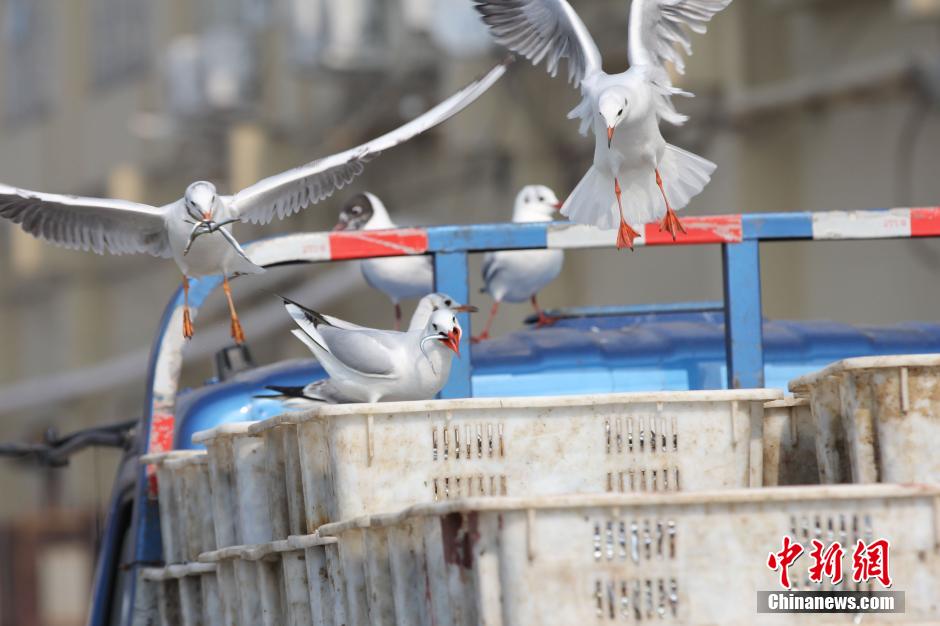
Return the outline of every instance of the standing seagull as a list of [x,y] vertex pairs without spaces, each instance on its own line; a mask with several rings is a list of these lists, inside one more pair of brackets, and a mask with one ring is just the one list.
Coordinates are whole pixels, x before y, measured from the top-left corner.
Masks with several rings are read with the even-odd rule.
[[449,377],[453,356],[459,354],[459,345],[462,332],[454,311],[445,308],[433,311],[423,327],[405,332],[343,327],[336,324],[335,318],[329,318],[286,299],[285,305],[289,313],[302,330],[293,333],[306,344],[329,375],[330,393],[343,402],[364,402],[426,400],[434,397],[443,387]]
[[[261,398],[281,400],[288,408],[308,408],[313,404],[327,403],[332,404],[352,403],[357,401],[341,393],[329,377],[300,387],[270,385],[266,387],[277,395],[255,396]],[[434,312],[440,309],[449,309],[455,312],[477,312],[476,307],[461,304],[445,293],[432,293],[421,299],[411,319],[408,331],[417,331],[425,328]],[[321,316],[330,324],[339,328],[350,330],[368,330],[370,329],[330,316]],[[296,329],[291,332],[307,345],[310,338],[300,329]],[[302,309],[301,305],[294,305]],[[303,319],[307,321],[306,315]]]
[[[544,315],[537,302],[537,293],[559,275],[563,262],[563,251],[554,249],[489,252],[485,255],[482,273],[485,284],[483,291],[490,293],[494,300],[490,315],[483,332],[472,340],[478,342],[489,339],[489,332],[501,302],[522,302],[529,299],[538,315],[537,327],[551,325],[555,320]],[[521,190],[516,199],[512,219],[514,223],[551,222],[555,211],[561,206],[554,192],[546,186],[527,186]]]
[[565,203],[561,212],[573,221],[606,229],[618,228],[617,248],[632,247],[640,226],[661,219],[660,226],[674,237],[685,231],[674,210],[682,208],[707,185],[716,166],[709,161],[666,143],[659,129],[660,120],[679,126],[688,119],[676,111],[670,97],[689,94],[674,87],[664,64],[671,62],[679,73],[684,73],[684,61],[676,46],[691,54],[691,43],[685,28],[702,34],[713,16],[730,4],[731,0],[632,0],[629,29],[629,70],[616,75],[603,72],[601,55],[583,22],[566,0],[472,0],[497,41],[538,64],[545,58],[548,71],[554,76],[563,57],[568,59],[569,81],[582,92],[582,101],[569,115],[569,119],[580,118],[582,135],[592,128],[596,137],[594,164]]
[[183,334],[191,339],[193,328],[188,303],[189,278],[222,274],[230,311],[232,336],[237,343],[244,342],[244,334],[236,313],[229,286],[229,277],[262,272],[247,256],[229,230],[232,223],[244,221],[264,225],[276,217],[282,219],[326,198],[349,183],[362,172],[366,163],[381,153],[430,129],[458,113],[488,90],[506,72],[506,61],[429,111],[399,128],[368,143],[267,178],[231,196],[219,195],[212,183],[202,181],[191,184],[181,199],[161,207],[111,199],[86,198],[29,191],[0,184],[0,216],[20,225],[29,234],[63,247],[115,254],[145,253],[175,260],[183,274],[184,301]]
[[[395,331],[400,329],[402,320],[401,301],[421,297],[433,291],[434,285],[434,272],[430,257],[424,255],[366,259],[360,262],[362,274],[369,285],[385,294],[392,301],[395,311]],[[348,201],[341,212],[334,231],[371,231],[397,228],[396,224],[391,220],[383,202],[374,194],[367,192],[355,196]]]

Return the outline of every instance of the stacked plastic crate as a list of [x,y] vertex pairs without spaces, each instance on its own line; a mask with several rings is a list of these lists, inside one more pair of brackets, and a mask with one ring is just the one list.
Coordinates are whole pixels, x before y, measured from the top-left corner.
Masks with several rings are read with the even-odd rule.
[[[822,537],[856,540],[874,535],[891,536],[893,567],[922,590],[940,589],[940,489],[882,485],[859,487],[760,488],[765,484],[791,484],[814,479],[817,419],[807,411],[813,399],[784,400],[780,391],[752,390],[515,399],[489,399],[332,406],[252,424],[228,424],[193,437],[208,448],[200,465],[212,495],[198,501],[212,515],[215,542],[198,559],[216,571],[225,624],[402,624],[506,624],[659,623],[670,624],[755,623],[756,591],[775,588],[778,577],[765,560],[786,534],[803,543]],[[907,618],[937,618],[936,600],[909,587]],[[190,509],[170,487],[176,479],[159,469],[161,508]],[[162,514],[165,541],[172,548],[185,531]],[[165,616],[176,610],[170,597],[161,604]],[[795,580],[800,589],[816,589],[804,576]],[[204,584],[200,600],[204,608],[212,603]],[[816,623],[797,615],[782,623]]]

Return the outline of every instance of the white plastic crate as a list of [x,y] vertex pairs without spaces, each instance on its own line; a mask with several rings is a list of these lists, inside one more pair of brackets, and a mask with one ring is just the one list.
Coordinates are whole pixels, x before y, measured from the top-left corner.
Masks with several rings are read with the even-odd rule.
[[146,584],[155,585],[160,626],[228,626],[233,623],[227,620],[219,599],[219,590],[214,565],[199,563],[174,564],[163,568],[145,568],[140,576]]
[[297,426],[290,415],[276,417],[256,424],[248,428],[247,434],[263,438],[267,465],[269,508],[272,527],[272,538],[277,540],[286,538],[291,535],[303,535],[307,533],[304,517],[305,508],[303,494],[302,476],[297,435]]
[[[857,540],[888,539],[891,543],[889,566],[894,582],[892,589],[906,591],[906,614],[876,616],[881,623],[936,623],[940,616],[940,487],[862,486],[779,488],[692,493],[472,499],[414,506],[398,514],[371,516],[321,527],[319,535],[362,542],[375,548],[366,552],[371,624],[410,625],[562,626],[623,623],[700,624],[820,624],[819,615],[756,615],[757,591],[779,589],[779,574],[766,567],[768,553],[780,550],[786,534],[808,549],[813,538],[854,547]],[[809,558],[806,554],[790,570],[791,581],[801,590],[829,589],[833,587],[808,581]],[[877,584],[847,582],[838,589],[869,591]],[[848,547],[842,564],[851,582],[852,548]],[[833,617],[834,623],[850,623],[853,616]],[[368,623],[353,618],[349,625]]]
[[268,473],[264,439],[249,432],[254,422],[238,422],[221,425],[212,429],[195,433],[192,441],[206,446],[212,495],[212,510],[217,546],[226,547],[265,543],[273,540],[273,528],[269,497],[269,489],[272,480]]
[[820,441],[820,465],[827,465],[827,472],[832,479],[862,483],[879,482],[902,483],[923,482],[940,483],[940,457],[937,453],[937,444],[940,440],[940,355],[907,355],[905,356],[869,357],[845,360],[791,382],[790,389],[808,395],[817,426],[824,434]]
[[644,393],[531,398],[480,399],[325,406],[291,417],[297,421],[307,533],[328,522],[366,514],[392,511],[411,504],[473,496],[507,496],[618,492],[668,492],[757,486],[761,484],[763,403],[783,397],[778,390],[742,390]]
[[809,400],[804,398],[790,398],[771,402],[764,404],[763,458],[763,486],[808,485],[820,483],[816,451],[816,428],[813,419]]
[[208,563],[226,564],[237,573],[232,580],[222,582],[223,595],[236,595],[240,598],[239,623],[269,626],[342,626],[346,624],[346,596],[336,551],[336,539],[309,535],[253,546],[241,546],[226,548],[202,555],[201,560]]
[[140,459],[143,464],[153,465],[156,471],[164,560],[168,564],[190,562],[195,561],[199,554],[215,548],[211,508],[204,505],[209,501],[210,491],[207,467],[207,456],[205,452],[185,450],[146,455]]
[[[759,486],[762,478],[763,403],[784,396],[779,390],[741,390],[643,393],[531,398],[483,399],[325,406],[293,417],[297,423],[308,533],[328,522],[396,510],[408,505],[473,496],[530,496],[578,493],[669,492]],[[352,533],[338,545],[351,624],[386,624],[392,611],[382,595],[369,594],[368,579],[379,574],[367,569],[367,554],[384,554],[384,546]]]

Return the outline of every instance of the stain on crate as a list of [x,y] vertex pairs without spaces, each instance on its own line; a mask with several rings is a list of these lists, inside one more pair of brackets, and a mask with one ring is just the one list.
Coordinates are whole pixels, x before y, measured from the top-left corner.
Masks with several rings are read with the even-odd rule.
[[448,514],[441,517],[441,526],[444,560],[449,565],[456,565],[468,570],[473,567],[474,546],[480,538],[478,526],[478,514],[474,512]]

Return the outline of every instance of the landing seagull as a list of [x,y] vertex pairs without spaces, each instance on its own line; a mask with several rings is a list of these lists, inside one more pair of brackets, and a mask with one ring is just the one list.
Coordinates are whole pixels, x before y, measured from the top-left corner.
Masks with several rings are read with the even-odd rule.
[[332,397],[347,402],[366,402],[423,400],[432,399],[443,387],[449,377],[453,356],[458,355],[462,331],[453,310],[444,308],[434,310],[423,327],[403,332],[349,327],[308,308],[285,299],[285,307],[299,327],[294,333],[313,353],[328,374]]
[[265,271],[249,259],[231,233],[231,225],[236,222],[266,224],[276,217],[282,219],[326,198],[352,181],[372,158],[440,124],[461,111],[487,91],[506,71],[508,60],[424,114],[391,132],[363,145],[267,178],[231,196],[219,195],[212,183],[202,181],[191,184],[181,199],[161,207],[113,199],[88,198],[31,191],[0,184],[0,216],[20,225],[25,232],[54,244],[73,249],[115,254],[144,253],[163,258],[173,258],[183,273],[184,302],[183,333],[187,339],[192,337],[193,327],[188,302],[189,278],[221,274],[230,312],[232,336],[237,343],[244,342],[244,334],[235,309],[229,285],[229,277]]
[[[555,249],[489,252],[485,255],[482,273],[485,284],[483,291],[490,293],[494,301],[488,320],[482,333],[473,339],[475,343],[489,339],[489,332],[501,302],[522,302],[530,300],[538,316],[537,326],[541,327],[553,324],[555,320],[546,316],[537,303],[537,293],[556,278],[562,269],[563,251]],[[524,187],[517,196],[514,207],[512,221],[516,223],[546,222],[551,221],[556,210],[561,206],[555,194],[550,188],[538,185]]]
[[[430,256],[401,256],[397,257],[368,259],[361,261],[362,274],[369,285],[385,294],[393,303],[395,311],[395,330],[400,329],[402,317],[400,301],[421,297],[434,290],[434,272]],[[397,228],[396,224],[392,221],[383,202],[374,194],[367,192],[356,195],[345,204],[340,214],[334,231],[371,231]]]
[[[301,387],[281,386],[269,385],[267,389],[273,391],[276,395],[261,395],[255,397],[280,400],[289,408],[308,408],[312,405],[321,403],[334,404],[354,403],[356,400],[342,394],[329,377]],[[460,304],[449,295],[442,293],[432,293],[421,299],[411,319],[408,331],[417,331],[425,328],[433,312],[443,308],[456,312],[477,312],[477,307]],[[366,328],[328,315],[321,316],[334,326],[349,330],[369,330]],[[294,329],[293,333],[306,344],[308,340],[301,329]]]
[[661,219],[660,230],[667,230],[674,239],[685,230],[675,213],[706,187],[716,166],[707,160],[666,143],[659,129],[660,120],[679,126],[688,119],[677,112],[670,98],[675,95],[692,96],[674,87],[665,66],[670,61],[679,73],[684,73],[684,60],[676,48],[677,44],[690,56],[691,44],[686,28],[702,34],[711,18],[730,4],[731,0],[632,0],[629,29],[629,70],[616,75],[603,72],[601,54],[583,22],[566,0],[472,0],[497,42],[538,64],[545,59],[548,72],[556,76],[560,60],[567,57],[569,81],[582,92],[582,101],[569,115],[569,119],[580,118],[582,135],[592,128],[596,137],[594,164],[565,203],[561,212],[575,222],[613,230],[619,223],[617,248],[632,247],[640,226]]

